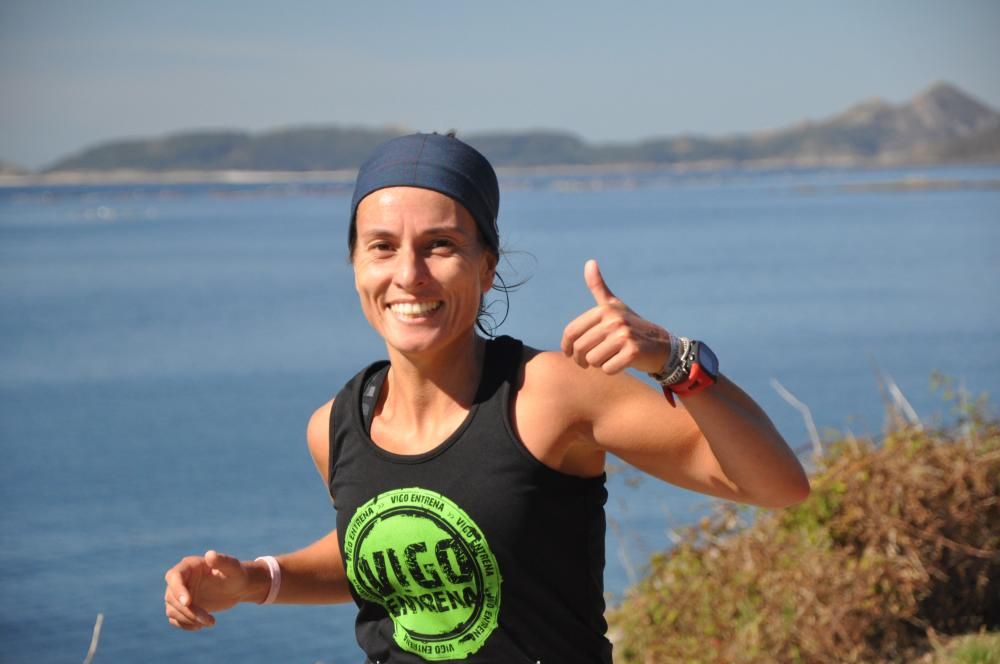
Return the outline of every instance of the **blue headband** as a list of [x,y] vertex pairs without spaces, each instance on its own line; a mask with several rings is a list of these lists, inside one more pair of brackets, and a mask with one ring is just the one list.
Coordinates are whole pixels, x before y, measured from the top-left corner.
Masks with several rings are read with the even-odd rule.
[[499,189],[496,174],[487,159],[472,147],[453,137],[435,134],[414,134],[396,138],[380,145],[359,170],[352,199],[349,242],[352,246],[356,235],[356,216],[359,203],[368,195],[380,189],[396,186],[409,186],[433,190],[451,197],[466,208],[474,219],[487,244],[495,253],[499,254],[497,219],[499,207]]

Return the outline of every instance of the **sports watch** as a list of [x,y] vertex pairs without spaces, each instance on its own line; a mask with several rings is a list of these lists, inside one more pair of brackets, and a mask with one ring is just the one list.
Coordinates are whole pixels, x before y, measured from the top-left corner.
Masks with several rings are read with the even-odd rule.
[[672,355],[677,358],[676,367],[674,362],[669,362],[663,373],[650,374],[660,384],[669,403],[675,407],[674,395],[684,396],[696,393],[717,382],[719,373],[719,364],[717,356],[704,342],[681,337]]

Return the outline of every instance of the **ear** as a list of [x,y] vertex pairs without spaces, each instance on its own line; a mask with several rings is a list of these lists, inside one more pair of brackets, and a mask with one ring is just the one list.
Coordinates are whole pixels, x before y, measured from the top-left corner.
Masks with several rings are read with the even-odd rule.
[[496,255],[491,250],[484,250],[481,260],[480,271],[480,279],[482,286],[481,290],[484,294],[492,288],[494,281],[498,259]]

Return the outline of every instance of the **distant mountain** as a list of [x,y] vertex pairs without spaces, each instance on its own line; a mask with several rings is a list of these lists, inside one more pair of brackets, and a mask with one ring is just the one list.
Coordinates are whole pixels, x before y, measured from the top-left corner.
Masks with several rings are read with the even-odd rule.
[[[659,165],[714,164],[754,165],[885,164],[948,161],[1000,161],[1000,114],[952,85],[939,82],[906,104],[892,105],[878,99],[864,102],[825,120],[807,122],[783,129],[717,138],[691,135],[649,139],[634,143],[594,145],[568,132],[546,131],[480,133],[461,136],[500,166],[602,165],[618,163],[635,163]],[[104,171],[122,169],[147,171],[218,170],[310,171],[356,168],[376,145],[407,130],[327,127],[286,128],[255,134],[239,131],[194,131],[153,139],[120,140],[102,144],[54,163],[46,171]]]
[[1000,163],[1000,124],[996,124],[977,132],[951,141],[931,145],[916,154],[925,161],[939,163],[957,162],[966,163]]
[[896,163],[919,160],[935,153],[930,146],[944,146],[1000,124],[1000,114],[949,84],[938,83],[908,103],[894,106],[880,100],[872,100],[855,106],[840,114],[819,122],[807,122],[791,128],[719,139],[692,137],[652,140],[639,144],[643,155],[648,161],[673,163],[689,161],[719,160],[740,162],[835,163]]
[[238,131],[193,131],[155,139],[138,139],[114,141],[89,148],[78,154],[61,160],[49,167],[45,171],[73,171],[129,169],[155,171],[178,170],[255,170],[288,171],[331,170],[357,167],[376,145],[403,132],[389,129],[307,127],[275,130],[256,134]]

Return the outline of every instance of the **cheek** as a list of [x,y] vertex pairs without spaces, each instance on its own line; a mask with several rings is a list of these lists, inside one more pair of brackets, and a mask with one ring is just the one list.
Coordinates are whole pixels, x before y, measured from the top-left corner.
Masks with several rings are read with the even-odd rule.
[[375,281],[374,276],[369,268],[362,266],[355,266],[354,273],[354,286],[363,315],[371,322],[375,307],[373,300],[376,294]]
[[365,297],[365,291],[362,285],[362,280],[357,270],[355,270],[354,275],[354,286],[355,290],[361,301],[362,305],[364,305]]
[[370,294],[378,288],[383,278],[384,268],[380,269],[380,264],[370,261],[362,261],[353,264],[353,273],[355,290],[361,295]]

